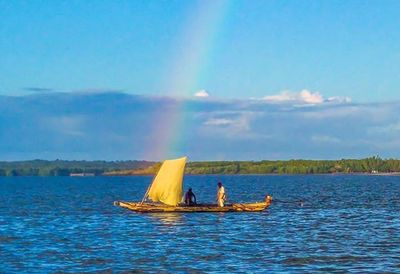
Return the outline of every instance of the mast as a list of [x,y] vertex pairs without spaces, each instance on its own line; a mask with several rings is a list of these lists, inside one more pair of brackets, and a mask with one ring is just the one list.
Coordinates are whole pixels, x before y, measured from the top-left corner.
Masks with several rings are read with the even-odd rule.
[[150,189],[153,184],[154,180],[154,177],[151,183],[148,187],[140,204],[141,206],[147,198],[148,194]]

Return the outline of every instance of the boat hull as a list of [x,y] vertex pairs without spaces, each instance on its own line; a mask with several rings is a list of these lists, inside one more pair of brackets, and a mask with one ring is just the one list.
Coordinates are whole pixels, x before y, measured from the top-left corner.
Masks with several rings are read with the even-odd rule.
[[161,204],[133,202],[115,201],[113,205],[128,209],[132,211],[146,213],[174,212],[255,212],[262,211],[269,207],[272,199],[263,202],[253,203],[238,203],[228,204],[224,207],[220,207],[214,204],[200,204],[192,206],[178,205],[180,206],[170,206]]

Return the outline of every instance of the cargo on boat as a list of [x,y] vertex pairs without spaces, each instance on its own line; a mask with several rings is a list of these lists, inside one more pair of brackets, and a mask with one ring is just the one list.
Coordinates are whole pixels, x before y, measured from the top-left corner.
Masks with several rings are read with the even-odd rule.
[[[265,210],[272,203],[272,197],[268,195],[265,198],[263,202],[249,203],[238,203],[226,204],[225,206],[221,207],[216,204],[198,204],[189,206],[185,204],[181,204],[183,191],[183,176],[187,157],[177,159],[164,161],[159,171],[147,190],[141,202],[114,201],[114,205],[134,211],[144,213],[177,212],[253,212]],[[148,198],[153,202],[146,202]]]

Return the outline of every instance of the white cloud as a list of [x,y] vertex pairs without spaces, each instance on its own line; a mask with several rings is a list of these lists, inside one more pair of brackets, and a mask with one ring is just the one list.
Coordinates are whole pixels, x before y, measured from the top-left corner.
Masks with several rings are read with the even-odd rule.
[[243,114],[239,116],[234,118],[210,118],[204,122],[204,125],[208,126],[219,127],[223,127],[225,132],[226,132],[227,129],[230,133],[235,132],[242,132],[249,131],[250,129],[250,122],[251,118],[248,114]]
[[350,97],[346,97],[336,96],[334,97],[330,97],[326,100],[327,102],[338,103],[351,103],[352,99]]
[[209,136],[218,136],[224,139],[228,139],[232,140],[237,139],[264,139],[270,136],[267,134],[261,133],[261,134],[252,128],[252,122],[262,115],[261,113],[250,111],[245,111],[223,112],[218,111],[216,112],[211,112],[206,115],[208,116],[203,122],[204,127],[202,132]]
[[284,91],[279,94],[267,96],[263,97],[264,100],[275,103],[280,103],[291,102],[296,103],[315,104],[319,104],[324,102],[323,96],[318,92],[312,92],[308,90],[304,89],[298,93],[294,93],[289,91]]
[[271,103],[283,103],[304,104],[309,104],[313,105],[325,103],[351,103],[351,97],[330,97],[326,99],[318,92],[313,92],[305,89],[297,93],[288,91],[284,91],[278,94],[266,96],[261,99]]
[[197,92],[193,95],[196,97],[208,97],[211,95],[205,90],[201,90]]
[[339,143],[340,141],[341,140],[337,138],[332,136],[324,135],[315,135],[311,137],[311,139],[312,141],[318,143]]
[[251,122],[258,117],[264,114],[254,111],[245,110],[233,111],[217,111],[210,111],[201,116],[204,122],[202,124],[206,126],[210,126],[224,128],[225,131],[228,127],[232,130],[240,131],[242,132],[247,131],[251,131]]
[[234,124],[235,122],[234,120],[222,118],[212,118],[204,122],[205,125],[218,126],[225,126]]

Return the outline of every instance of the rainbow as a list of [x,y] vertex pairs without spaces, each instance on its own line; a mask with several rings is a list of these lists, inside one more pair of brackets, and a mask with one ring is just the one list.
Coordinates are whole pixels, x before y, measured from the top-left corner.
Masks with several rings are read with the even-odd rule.
[[146,152],[143,158],[150,160],[160,160],[169,158],[173,158],[188,154],[185,147],[185,112],[187,98],[200,88],[203,82],[208,78],[207,69],[210,65],[212,61],[212,56],[216,46],[219,34],[225,23],[231,6],[231,2],[227,0],[217,0],[215,1],[207,1],[191,2],[193,5],[187,15],[187,18],[182,25],[184,26],[180,34],[176,43],[176,50],[172,55],[171,62],[166,69],[164,84],[167,96],[175,98],[169,107],[163,111],[156,112],[152,118],[153,126],[148,139],[149,143],[146,147]]

